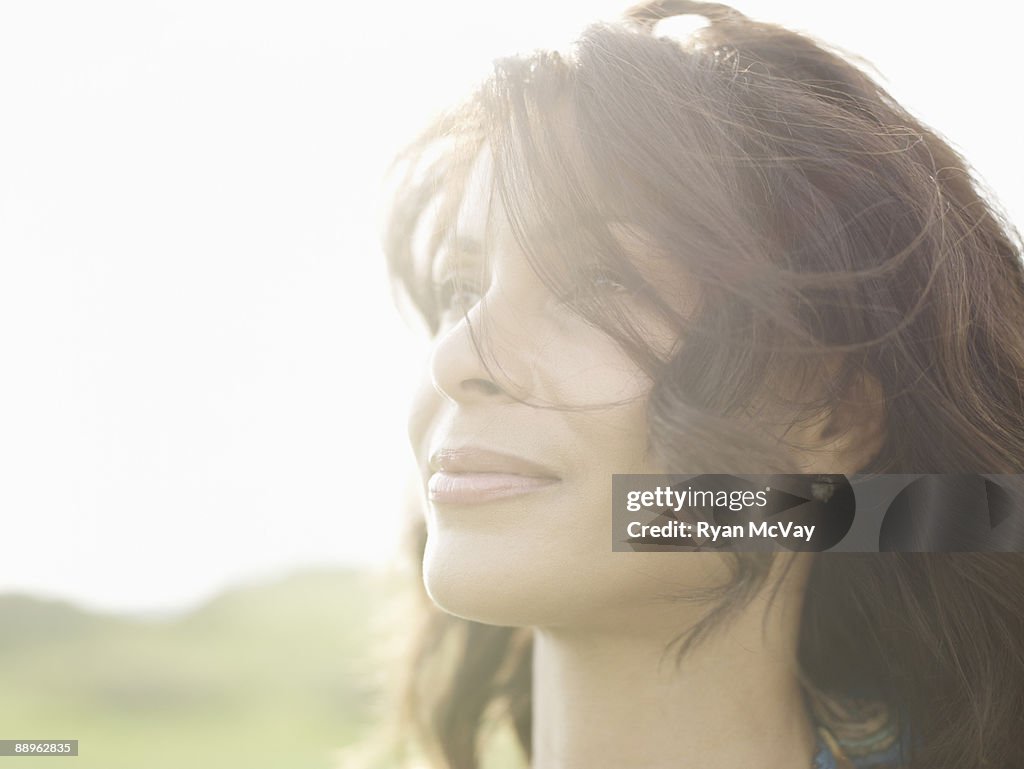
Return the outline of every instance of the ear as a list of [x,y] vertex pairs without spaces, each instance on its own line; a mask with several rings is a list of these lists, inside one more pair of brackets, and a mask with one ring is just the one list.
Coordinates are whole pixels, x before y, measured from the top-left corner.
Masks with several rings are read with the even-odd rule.
[[785,436],[794,460],[804,473],[838,473],[846,475],[857,473],[874,459],[884,445],[888,436],[888,418],[884,391],[878,378],[863,368],[858,373],[852,383],[827,411],[795,425]]

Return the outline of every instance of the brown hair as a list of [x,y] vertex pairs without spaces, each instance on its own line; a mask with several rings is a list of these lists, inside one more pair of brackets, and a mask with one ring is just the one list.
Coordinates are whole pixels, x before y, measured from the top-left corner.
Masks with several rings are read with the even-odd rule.
[[[449,237],[472,161],[486,145],[494,157],[493,194],[500,195],[516,238],[538,273],[560,293],[585,252],[644,294],[678,330],[680,342],[668,358],[647,347],[642,329],[605,297],[582,292],[576,310],[615,337],[655,379],[648,412],[651,451],[679,472],[782,472],[776,447],[752,443],[737,418],[758,418],[754,404],[779,403],[808,415],[836,407],[867,371],[884,391],[888,437],[864,473],[1024,473],[1024,273],[1019,236],[987,197],[962,158],[847,58],[794,31],[749,19],[726,5],[667,1],[636,6],[621,23],[590,26],[568,54],[544,52],[496,61],[494,74],[463,104],[442,116],[400,157],[408,171],[398,188],[385,234],[385,251],[397,285],[436,332],[439,307],[425,267]],[[912,731],[913,752],[904,762],[915,768],[1024,767],[1024,556],[1013,553],[933,554],[818,555],[811,574],[801,631],[800,661],[810,683],[824,691],[872,690],[890,702]],[[476,769],[481,726],[500,709],[510,720],[527,755],[530,747],[530,630],[488,626],[452,617],[434,609],[419,636],[408,689],[409,715],[444,767]],[[681,267],[700,286],[698,311],[688,316],[646,280],[616,233],[622,222],[653,252]],[[763,583],[771,562],[768,556],[736,555],[736,576],[705,621],[685,639],[681,652],[718,625]],[[677,14],[699,14],[710,22],[685,42],[654,34],[657,20]],[[800,381],[839,355],[823,393],[808,397]],[[423,529],[414,541],[422,558]]]

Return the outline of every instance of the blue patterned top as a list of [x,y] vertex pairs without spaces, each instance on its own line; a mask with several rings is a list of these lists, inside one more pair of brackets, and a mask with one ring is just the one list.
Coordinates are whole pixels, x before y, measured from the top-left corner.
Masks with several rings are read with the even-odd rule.
[[817,692],[808,692],[808,703],[817,725],[818,743],[811,769],[899,769],[906,765],[909,746],[909,732],[905,729],[901,732],[898,720],[892,710],[880,700],[863,696],[838,697]]

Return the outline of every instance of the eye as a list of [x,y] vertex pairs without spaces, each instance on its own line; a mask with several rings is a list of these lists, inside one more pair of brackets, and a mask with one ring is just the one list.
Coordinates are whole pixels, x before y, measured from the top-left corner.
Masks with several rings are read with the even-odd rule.
[[483,293],[482,289],[471,282],[461,279],[458,275],[453,275],[435,284],[435,305],[442,316],[452,312],[464,314],[473,306],[481,300]]
[[572,304],[585,298],[610,297],[619,296],[623,297],[632,296],[640,292],[638,288],[632,285],[630,281],[611,269],[601,266],[594,266],[584,270],[578,284],[562,297],[562,303]]
[[587,271],[586,278],[589,287],[601,293],[633,293],[631,289],[624,278],[614,271],[610,269],[601,267],[596,267]]

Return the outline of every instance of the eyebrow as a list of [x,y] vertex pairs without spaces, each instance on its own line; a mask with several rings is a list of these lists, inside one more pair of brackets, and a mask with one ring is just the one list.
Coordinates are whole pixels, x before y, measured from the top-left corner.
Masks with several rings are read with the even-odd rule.
[[[438,278],[439,266],[454,262],[454,267],[459,269],[464,261],[473,262],[479,261],[482,269],[486,255],[486,249],[483,242],[476,236],[462,232],[456,232],[450,237],[445,239],[446,246],[440,249],[431,266],[430,280],[435,282]],[[572,239],[569,231],[586,226],[592,221],[585,217],[581,218],[572,217],[529,227],[525,235],[528,240],[543,242],[555,248]],[[623,241],[618,230],[625,222],[600,220],[611,228],[613,237],[633,256],[643,259],[646,254],[642,250],[638,253]]]

